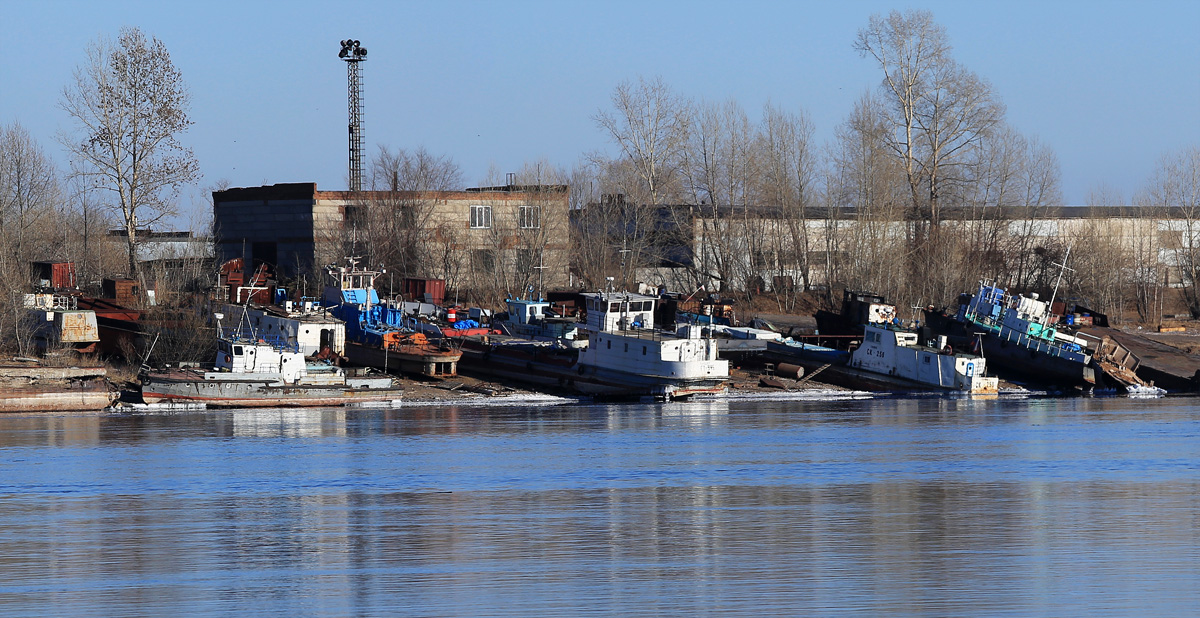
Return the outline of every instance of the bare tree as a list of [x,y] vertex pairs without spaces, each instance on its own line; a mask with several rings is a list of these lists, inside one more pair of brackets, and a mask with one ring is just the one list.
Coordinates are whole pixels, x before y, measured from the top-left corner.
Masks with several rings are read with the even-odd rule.
[[29,241],[47,237],[42,231],[48,227],[44,225],[55,213],[60,201],[59,187],[55,168],[36,142],[20,124],[15,123],[6,127],[0,126],[0,236],[7,246],[9,256],[18,264],[29,261]]
[[[1087,300],[1090,308],[1114,315],[1124,313],[1126,300],[1132,287],[1134,272],[1129,266],[1131,259],[1130,243],[1121,225],[1107,217],[1114,207],[1122,205],[1125,200],[1118,191],[1106,186],[1096,186],[1087,194],[1088,216],[1070,236],[1072,249],[1070,266],[1074,271],[1069,279],[1075,294]],[[1031,252],[1033,265],[1029,283],[1046,278],[1038,273],[1039,267],[1036,258],[1040,252],[1036,246]],[[1043,235],[1047,244],[1055,241],[1047,230]]]
[[111,196],[102,202],[120,214],[127,237],[128,267],[131,275],[144,280],[137,259],[138,231],[175,213],[175,201],[182,187],[199,177],[199,166],[191,151],[178,140],[193,123],[188,117],[190,97],[181,74],[172,61],[164,43],[146,35],[138,28],[125,27],[115,42],[102,38],[88,48],[86,62],[75,71],[73,81],[62,91],[61,107],[75,122],[75,132],[60,134],[60,140],[72,156],[73,173],[87,179],[86,187]]
[[[950,55],[950,46],[944,28],[934,22],[929,11],[891,12],[886,19],[876,15],[871,18],[868,27],[859,31],[854,47],[862,54],[873,58],[885,75],[881,87],[886,105],[889,130],[884,136],[886,145],[899,160],[907,178],[913,217],[925,225],[913,225],[911,242],[915,250],[910,261],[914,271],[911,278],[922,301],[942,302],[952,293],[953,277],[941,266],[953,260],[962,239],[951,237],[941,247],[938,233],[944,201],[961,203],[963,185],[968,181],[970,164],[977,159],[975,148],[1003,122],[1004,108],[987,82],[955,62]],[[920,273],[940,275],[923,277]]]
[[561,275],[569,269],[569,212],[564,212],[560,206],[563,196],[561,187],[567,186],[571,175],[568,171],[553,166],[545,161],[525,163],[514,175],[514,182],[525,189],[528,201],[517,208],[513,242],[516,251],[514,292],[518,294],[533,289],[538,294],[561,282]]
[[630,162],[641,184],[639,195],[632,196],[642,201],[657,205],[673,193],[678,179],[680,153],[685,146],[689,103],[670,89],[659,76],[649,80],[639,77],[638,83],[624,82],[615,87],[611,100],[613,111],[600,110],[594,118],[597,123],[619,147],[623,158]]
[[690,204],[698,205],[696,254],[694,267],[698,272],[700,282],[715,279],[723,290],[740,288],[753,271],[753,248],[748,245],[755,239],[748,229],[750,204],[750,180],[756,163],[753,149],[754,133],[746,114],[734,100],[722,104],[704,103],[693,110],[694,115],[687,124],[689,128],[687,147],[681,152],[682,162],[681,170]]
[[871,290],[898,299],[908,293],[905,264],[910,254],[904,231],[905,194],[908,190],[904,170],[887,146],[885,136],[889,130],[882,102],[866,93],[856,104],[849,117],[836,131],[836,140],[832,147],[830,177],[827,183],[827,219],[825,223],[825,275],[828,285],[826,303],[833,303],[832,291],[836,287]]
[[[768,103],[765,107],[756,138],[756,150],[759,160],[754,192],[756,202],[776,213],[774,229],[760,236],[769,243],[775,271],[772,289],[781,308],[790,310],[795,306],[800,292],[808,291],[811,285],[809,211],[820,200],[817,185],[817,159],[812,144],[814,128],[806,113],[788,113]],[[801,285],[794,285],[797,270]]]
[[1170,232],[1170,245],[1166,248],[1172,250],[1184,301],[1193,315],[1200,315],[1200,147],[1191,147],[1180,152],[1162,157],[1145,191],[1145,204],[1161,210],[1171,209],[1178,221]]
[[914,209],[924,202],[921,195],[920,130],[918,115],[929,83],[938,67],[950,61],[950,45],[944,28],[933,21],[932,13],[925,11],[910,11],[904,14],[894,11],[885,18],[875,14],[870,18],[868,27],[859,31],[854,46],[860,54],[873,56],[885,74],[881,88],[891,109],[888,118],[892,130],[883,135],[886,145],[900,157],[908,182]]
[[627,206],[624,194],[613,180],[612,168],[622,167],[621,162],[613,163],[599,155],[592,155],[572,173],[571,213],[573,218],[571,238],[572,247],[571,252],[574,257],[573,271],[579,279],[578,284],[585,289],[595,290],[602,288],[609,276],[616,277],[620,269],[620,254],[616,253],[625,237],[625,231],[622,226]]
[[617,287],[628,289],[646,267],[654,267],[671,258],[663,252],[670,247],[664,245],[661,224],[664,220],[670,222],[677,218],[662,216],[672,208],[667,205],[657,205],[638,200],[636,196],[645,195],[634,164],[627,159],[609,160],[598,158],[593,162],[597,169],[600,200],[588,205],[580,215],[580,232],[589,237],[585,239],[582,248],[594,258],[587,265],[590,274],[584,276],[592,286],[605,285],[607,277],[613,277]]
[[365,235],[368,264],[382,265],[402,277],[432,276],[446,260],[439,258],[435,211],[436,192],[457,189],[462,183],[461,169],[450,157],[434,155],[422,147],[411,152],[401,149],[394,151],[382,145],[370,165],[370,179],[373,196],[361,209],[361,216],[351,224],[361,227]]
[[957,236],[966,240],[962,254],[954,262],[961,284],[969,286],[977,276],[1005,280],[1023,290],[1029,284],[1037,249],[1045,236],[1041,231],[1046,225],[1045,216],[1049,207],[1061,205],[1060,174],[1057,159],[1052,149],[1035,139],[1028,139],[1009,126],[1002,126],[980,140],[965,168],[966,175],[957,195],[962,222]]
[[593,118],[621,150],[617,160],[602,163],[605,194],[624,196],[616,213],[620,215],[618,243],[608,248],[620,256],[621,270],[616,274],[624,287],[631,285],[641,267],[660,263],[663,259],[652,242],[661,212],[659,206],[680,198],[682,154],[686,146],[690,101],[676,94],[659,76],[652,79],[639,77],[636,83],[624,82],[617,86],[611,97],[612,110],[600,110]]

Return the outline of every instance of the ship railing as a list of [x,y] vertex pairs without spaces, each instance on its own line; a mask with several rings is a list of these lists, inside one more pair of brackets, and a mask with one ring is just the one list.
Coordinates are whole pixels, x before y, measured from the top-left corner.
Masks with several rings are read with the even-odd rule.
[[1086,354],[1079,352],[1072,352],[1063,348],[1058,343],[1050,342],[1040,338],[1031,337],[1027,334],[1012,329],[1002,328],[999,334],[1000,338],[1006,341],[1012,342],[1021,347],[1052,356],[1062,358],[1069,352],[1082,355],[1086,357]]
[[43,310],[48,311],[72,311],[78,309],[78,297],[70,295],[57,294],[24,294],[24,304],[26,308]]
[[300,352],[298,342],[288,340],[275,333],[249,332],[242,328],[234,327],[224,327],[221,333],[221,337],[235,344],[265,344],[280,352]]
[[968,312],[966,315],[967,319],[968,319],[975,323],[993,330],[1003,330],[1003,325],[994,318],[990,316],[981,316],[977,313]]
[[[628,326],[628,327],[609,330],[597,330],[588,328],[583,324],[579,324],[578,336],[585,336],[593,337],[607,334],[633,337],[644,340],[655,341],[675,340],[680,338],[677,334],[655,328],[644,328]],[[710,334],[710,336],[699,337],[703,339],[712,338]]]
[[58,294],[54,294],[53,297],[53,310],[68,311],[78,309],[78,298],[74,296]]

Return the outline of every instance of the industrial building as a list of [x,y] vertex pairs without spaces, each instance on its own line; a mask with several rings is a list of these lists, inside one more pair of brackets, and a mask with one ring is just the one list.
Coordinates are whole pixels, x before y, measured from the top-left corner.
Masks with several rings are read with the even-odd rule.
[[[403,276],[445,279],[448,288],[491,296],[523,292],[530,286],[542,289],[564,285],[569,277],[568,188],[564,185],[507,185],[452,191],[319,191],[315,183],[290,183],[213,191],[214,237],[219,261],[242,257],[248,264],[269,263],[280,276],[320,281],[325,266],[344,263],[348,256],[360,258],[366,267],[392,269],[398,283]],[[376,284],[386,284],[386,275]]]

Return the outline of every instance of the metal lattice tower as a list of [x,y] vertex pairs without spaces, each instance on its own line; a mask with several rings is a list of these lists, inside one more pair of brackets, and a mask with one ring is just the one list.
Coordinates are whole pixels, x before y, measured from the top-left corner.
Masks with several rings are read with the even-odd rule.
[[348,80],[349,186],[350,191],[362,191],[363,157],[363,113],[361,69],[360,63],[366,60],[367,52],[366,48],[360,46],[360,41],[351,39],[341,41],[339,57],[347,62]]

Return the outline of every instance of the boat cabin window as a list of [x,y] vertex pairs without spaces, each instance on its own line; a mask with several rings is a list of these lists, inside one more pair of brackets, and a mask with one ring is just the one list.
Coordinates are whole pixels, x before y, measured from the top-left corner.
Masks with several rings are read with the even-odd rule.
[[233,353],[235,356],[239,356],[243,354],[243,350],[242,346],[233,346]]
[[609,313],[615,313],[620,311],[620,302],[612,302],[609,306]]

